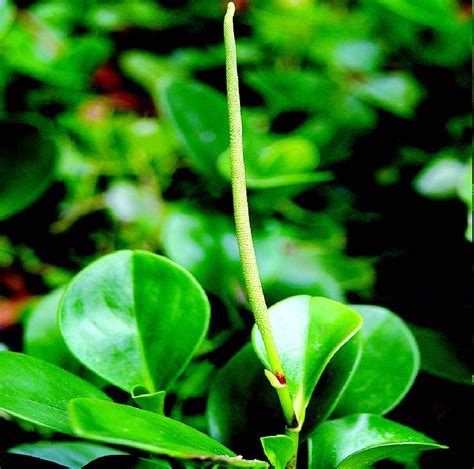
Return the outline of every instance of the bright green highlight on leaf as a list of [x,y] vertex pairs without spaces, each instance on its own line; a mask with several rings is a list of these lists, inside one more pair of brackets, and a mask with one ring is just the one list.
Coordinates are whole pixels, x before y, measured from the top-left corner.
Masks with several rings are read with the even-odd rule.
[[[272,306],[269,310],[271,324],[278,350],[280,354],[287,383],[294,403],[296,414],[301,424],[304,420],[305,411],[316,385],[324,370],[333,356],[360,328],[362,324],[362,319],[359,314],[352,309],[344,305],[322,297],[297,296],[282,301]],[[253,339],[255,350],[266,367],[270,366],[259,331],[254,327],[253,334]]]
[[143,386],[152,393],[158,390],[165,390],[185,368],[207,332],[210,312],[207,297],[197,281],[185,270],[166,258],[142,251],[120,251],[98,260],[79,273],[67,287],[60,309],[60,324],[63,335],[71,351],[83,364],[108,381],[129,392],[137,385]]
[[[178,421],[147,411],[120,404],[108,403],[93,399],[74,399],[70,405],[70,412],[75,432],[79,436],[101,442],[121,445],[178,458],[189,459],[195,458],[212,460],[226,464],[231,464],[236,455],[230,450],[208,436]],[[259,465],[264,466],[264,462]]]
[[55,463],[71,469],[80,469],[87,464],[101,457],[115,455],[126,455],[126,452],[116,449],[93,443],[85,442],[59,442],[41,441],[36,443],[24,444],[11,448],[8,452],[15,454],[24,455]]
[[336,420],[331,420],[321,425],[313,434],[309,440],[309,466],[313,469],[365,469],[380,460],[399,455],[427,450],[445,448],[426,436],[409,428],[376,415],[366,414],[355,414]]
[[94,386],[70,373],[50,363],[18,353],[5,351],[0,353],[0,409],[11,415],[62,433],[73,434],[70,424],[67,408],[69,400],[80,397],[85,397],[108,400],[107,396]]

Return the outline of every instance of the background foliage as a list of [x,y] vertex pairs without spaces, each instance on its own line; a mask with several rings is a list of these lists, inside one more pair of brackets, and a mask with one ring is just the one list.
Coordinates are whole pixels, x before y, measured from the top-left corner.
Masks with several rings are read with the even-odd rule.
[[[271,304],[294,294],[322,295],[336,300],[387,306],[410,323],[421,350],[422,373],[406,401],[390,413],[397,421],[414,427],[451,447],[451,451],[423,457],[423,467],[448,467],[455,459],[466,463],[469,452],[465,427],[470,370],[465,361],[471,338],[467,336],[469,264],[472,204],[470,86],[471,9],[469,3],[446,0],[362,0],[356,1],[258,0],[238,2],[238,46],[244,110],[244,134],[251,207],[258,255],[266,295]],[[204,409],[210,380],[248,338],[252,320],[246,305],[231,214],[222,24],[225,3],[217,0],[169,1],[4,1],[0,2],[0,182],[0,321],[2,348],[27,351],[74,371],[79,365],[61,342],[46,312],[59,293],[40,298],[65,284],[77,271],[99,257],[119,249],[144,249],[163,254],[191,271],[211,296],[212,318],[210,333],[185,375],[176,383],[170,415],[205,430]],[[2,450],[35,437],[33,433],[19,433],[15,424],[2,419]]]

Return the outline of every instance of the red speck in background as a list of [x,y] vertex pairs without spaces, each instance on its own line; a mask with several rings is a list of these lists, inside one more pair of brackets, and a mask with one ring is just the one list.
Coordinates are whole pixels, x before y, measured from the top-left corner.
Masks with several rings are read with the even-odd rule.
[[110,64],[105,64],[96,70],[93,76],[93,85],[99,89],[105,91],[114,91],[122,88],[123,84],[122,78],[119,72],[113,68]]

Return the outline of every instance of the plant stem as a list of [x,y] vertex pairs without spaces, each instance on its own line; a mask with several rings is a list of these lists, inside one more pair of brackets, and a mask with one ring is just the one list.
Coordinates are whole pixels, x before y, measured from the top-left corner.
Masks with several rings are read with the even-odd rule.
[[280,357],[278,353],[272,332],[266,303],[260,279],[251,230],[247,196],[242,137],[242,125],[237,66],[236,48],[233,24],[233,18],[235,11],[235,4],[230,1],[224,23],[224,32],[226,55],[227,90],[230,132],[230,141],[232,184],[235,224],[243,273],[250,304],[257,326],[261,334],[267,354],[272,376],[266,375],[276,389],[289,428],[298,427],[291,397],[286,382]]

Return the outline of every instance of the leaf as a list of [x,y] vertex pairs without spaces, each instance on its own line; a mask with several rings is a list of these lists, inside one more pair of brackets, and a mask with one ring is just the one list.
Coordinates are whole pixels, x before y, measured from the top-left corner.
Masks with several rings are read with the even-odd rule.
[[262,69],[244,73],[244,81],[261,94],[265,100],[266,104],[276,114],[279,112],[293,110],[318,111],[325,111],[328,98],[334,91],[334,85],[325,77],[314,70],[287,70],[283,71]]
[[285,435],[278,435],[274,436],[270,436],[261,438],[261,442],[265,453],[271,464],[276,469],[285,469],[287,464],[294,454],[296,450],[294,441],[289,437]]
[[[301,424],[304,420],[305,411],[316,385],[324,370],[332,357],[360,328],[362,324],[362,320],[358,313],[344,305],[322,297],[296,296],[282,301],[272,306],[269,310],[270,320],[277,348],[279,352],[290,393],[292,397],[297,418]],[[266,367],[270,369],[266,352],[260,332],[254,327],[252,336],[255,350],[260,359]]]
[[90,369],[111,383],[128,392],[136,385],[145,386],[151,394],[157,390],[165,390],[185,368],[207,333],[210,312],[207,297],[197,281],[185,270],[166,258],[143,251],[119,251],[98,260],[79,273],[67,287],[60,308],[60,327],[67,344],[75,356]]
[[0,41],[8,32],[10,27],[14,20],[15,14],[15,8],[13,4],[10,0],[0,0]]
[[365,469],[378,461],[398,455],[426,450],[446,448],[433,440],[414,430],[376,415],[364,414],[356,414],[322,424],[314,433],[309,440],[309,466],[313,469]]
[[79,397],[89,397],[107,400],[107,396],[101,391],[87,382],[56,366],[38,359],[14,352],[5,351],[0,353],[0,401],[0,409],[14,416],[62,433],[72,434],[67,408],[68,402],[72,399]]
[[383,53],[380,45],[374,42],[365,40],[349,40],[347,41],[339,42],[332,52],[331,61],[333,65],[339,68],[365,73],[373,72],[380,68]]
[[301,439],[305,439],[308,435],[312,433],[316,427],[326,420],[332,413],[348,385],[354,373],[362,355],[362,346],[361,333],[360,331],[341,347],[329,362],[317,384],[310,402],[307,408],[305,420],[301,433]]
[[157,459],[149,460],[151,459],[138,458],[134,456],[105,456],[89,463],[83,468],[92,469],[103,469],[109,467],[143,469],[172,469],[173,467],[171,463],[165,460]]
[[463,350],[458,346],[450,341],[445,335],[440,332],[430,329],[410,324],[410,329],[414,336],[420,350],[421,358],[421,370],[433,375],[456,383],[468,385],[472,385],[472,376],[468,350]]
[[133,399],[136,403],[141,409],[156,413],[164,416],[164,408],[166,393],[165,391],[160,391],[152,393],[149,393],[147,389],[141,386],[135,386],[132,390],[131,394]]
[[449,0],[377,0],[381,5],[403,17],[421,24],[443,30],[447,29],[451,29],[456,20],[456,13],[454,7],[454,3]]
[[279,428],[284,429],[285,422],[276,393],[265,377],[263,368],[254,351],[251,343],[248,343],[230,359],[228,363],[220,369],[212,383],[208,399],[206,415],[211,436],[239,452],[259,456],[261,449],[258,442],[261,437],[269,434]]
[[421,194],[426,197],[437,200],[442,200],[456,197],[458,193],[458,186],[465,173],[465,164],[455,158],[448,156],[441,156],[428,163],[417,175],[413,182],[414,188]]
[[210,437],[180,422],[154,413],[124,405],[109,403],[93,399],[74,399],[70,404],[70,414],[76,434],[81,437],[112,444],[117,444],[167,456],[185,459],[210,459],[217,462],[231,463],[236,456],[233,452]]
[[56,164],[56,149],[45,125],[27,122],[24,118],[18,120],[0,121],[0,133],[2,137],[2,144],[0,150],[0,179],[2,183],[0,187],[0,221],[8,218],[32,204],[43,194],[50,184],[53,178]]
[[[246,181],[249,189],[271,189],[298,186],[295,193],[303,191],[310,185],[315,183],[333,180],[332,172],[313,172],[319,162],[319,154],[317,149],[311,141],[301,137],[289,137],[276,140],[270,143],[264,143],[255,146],[255,138],[250,145],[244,145],[244,152],[246,156]],[[230,151],[225,151],[218,160],[218,168],[223,177],[231,181]],[[273,190],[271,196],[276,197]]]
[[22,444],[8,450],[9,453],[23,455],[32,457],[56,463],[71,469],[80,469],[85,465],[101,457],[113,455],[127,455],[124,451],[89,442],[60,442],[40,441],[40,442],[28,444]]
[[357,83],[353,85],[353,93],[359,98],[379,108],[392,113],[401,117],[409,118],[415,116],[415,109],[422,97],[422,90],[420,85],[414,78],[407,74],[397,73],[398,74],[385,75],[381,74],[372,76],[362,83]]
[[174,79],[170,79],[160,87],[159,99],[162,109],[174,127],[187,153],[197,170],[208,176],[220,178],[216,165],[218,157],[229,147],[228,135],[229,131],[226,99],[222,94],[207,86],[196,82]]
[[205,288],[218,296],[236,298],[243,282],[241,278],[241,271],[238,247],[232,220],[221,215],[215,214],[207,214],[182,206],[174,206],[165,220],[163,230],[163,247],[166,255],[190,271]]
[[419,369],[419,353],[415,339],[406,325],[399,317],[390,311],[382,307],[351,305],[364,319],[362,330],[363,349],[362,356],[356,371],[335,410],[334,415],[341,416],[361,412],[367,412],[377,414],[384,414],[391,410],[401,401],[413,384]]
[[26,354],[46,361],[73,372],[77,372],[80,365],[69,350],[60,332],[57,322],[57,315],[61,298],[65,288],[59,288],[42,297],[37,303],[28,308],[24,329],[24,350]]

